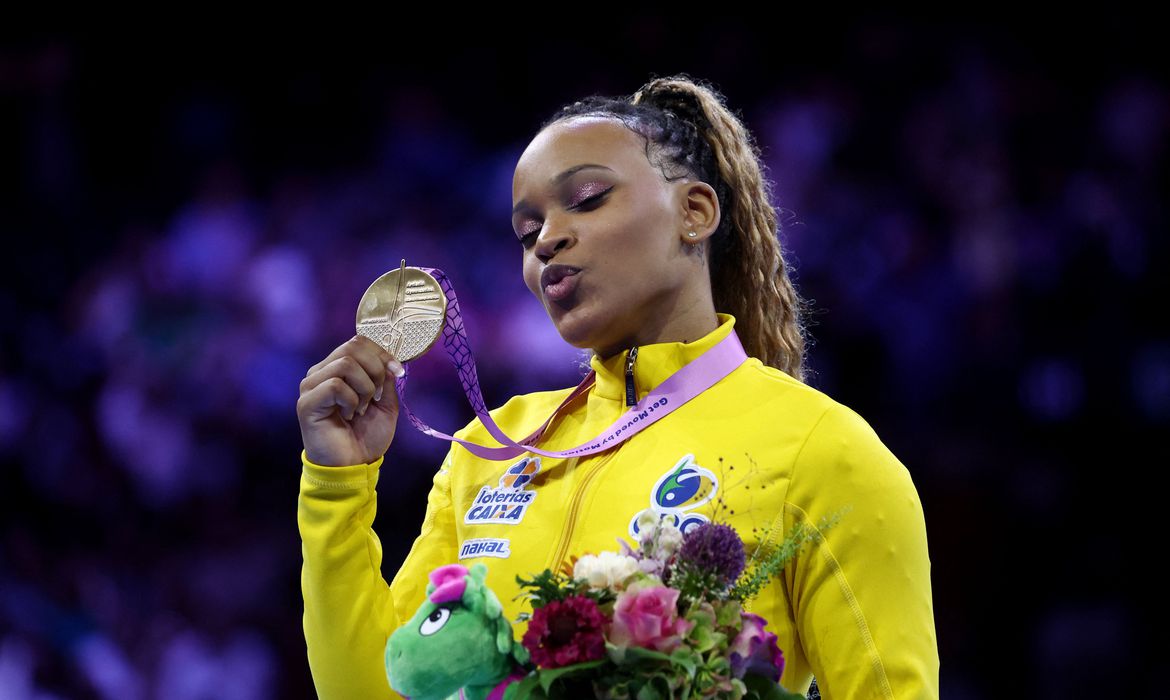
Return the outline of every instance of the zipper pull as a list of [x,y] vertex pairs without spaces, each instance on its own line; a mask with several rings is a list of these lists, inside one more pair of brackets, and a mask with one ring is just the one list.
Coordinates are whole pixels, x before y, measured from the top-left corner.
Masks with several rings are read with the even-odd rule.
[[634,380],[634,364],[638,350],[638,346],[633,346],[630,350],[628,355],[626,367],[626,406],[634,406],[637,402],[637,395]]

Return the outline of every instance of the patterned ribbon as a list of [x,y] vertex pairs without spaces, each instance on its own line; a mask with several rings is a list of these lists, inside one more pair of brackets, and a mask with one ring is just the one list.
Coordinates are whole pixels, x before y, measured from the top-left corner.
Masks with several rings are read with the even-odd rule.
[[457,371],[467,398],[484,426],[504,447],[489,447],[463,440],[433,429],[414,414],[406,404],[405,389],[410,365],[403,363],[406,372],[396,382],[401,407],[416,428],[429,436],[459,443],[478,456],[492,460],[507,460],[528,452],[556,458],[587,455],[607,450],[628,439],[715,384],[745,361],[747,356],[734,329],[722,340],[669,377],[594,439],[568,450],[547,451],[534,446],[559,411],[591,388],[595,381],[595,371],[591,369],[577,387],[536,431],[518,442],[514,441],[499,428],[486,409],[477,374],[475,361],[465,331],[457,297],[450,279],[438,268],[419,267],[438,281],[448,300],[443,331],[443,342],[452,363]]

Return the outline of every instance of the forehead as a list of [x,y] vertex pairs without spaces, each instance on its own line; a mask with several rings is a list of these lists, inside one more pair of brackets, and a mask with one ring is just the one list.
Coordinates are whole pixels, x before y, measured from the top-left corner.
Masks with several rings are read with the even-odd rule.
[[615,118],[589,116],[575,118],[551,125],[536,135],[519,159],[515,170],[513,187],[514,197],[520,197],[524,188],[543,186],[565,169],[583,163],[594,163],[607,166],[619,172],[650,168],[644,152],[644,142],[640,137]]

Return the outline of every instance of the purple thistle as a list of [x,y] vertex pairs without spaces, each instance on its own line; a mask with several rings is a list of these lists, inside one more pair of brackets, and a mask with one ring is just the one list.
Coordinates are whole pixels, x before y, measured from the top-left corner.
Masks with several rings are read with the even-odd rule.
[[742,541],[735,530],[728,525],[709,523],[704,523],[688,532],[684,537],[682,547],[679,553],[679,560],[699,571],[714,574],[726,584],[730,584],[736,581],[744,570],[746,557]]

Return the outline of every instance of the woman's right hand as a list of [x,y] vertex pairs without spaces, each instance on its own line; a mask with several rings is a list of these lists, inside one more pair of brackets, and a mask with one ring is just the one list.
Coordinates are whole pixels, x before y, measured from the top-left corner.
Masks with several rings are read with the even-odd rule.
[[387,351],[365,336],[356,335],[337,348],[321,362],[311,367],[300,385],[297,413],[307,459],[314,464],[325,466],[346,466],[372,463],[387,452],[395,433],[399,407],[395,376],[388,364],[401,370],[402,365]]

